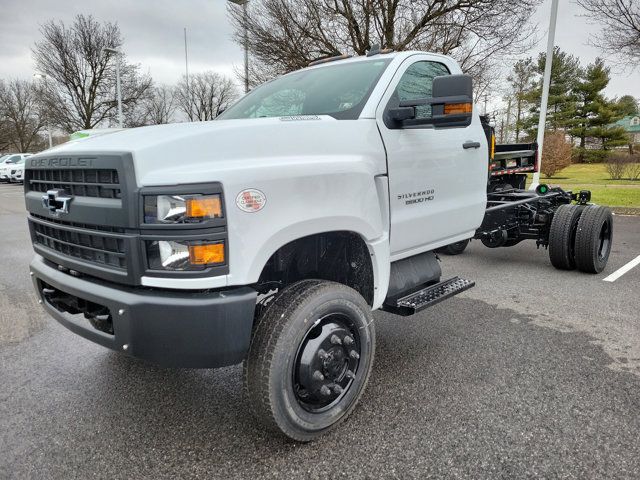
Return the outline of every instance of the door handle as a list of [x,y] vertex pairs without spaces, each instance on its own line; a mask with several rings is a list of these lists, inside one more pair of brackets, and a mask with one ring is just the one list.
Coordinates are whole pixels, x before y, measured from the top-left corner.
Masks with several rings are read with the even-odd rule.
[[463,148],[465,149],[469,149],[473,148],[475,149],[480,148],[481,145],[480,142],[479,142],[468,141],[463,144]]

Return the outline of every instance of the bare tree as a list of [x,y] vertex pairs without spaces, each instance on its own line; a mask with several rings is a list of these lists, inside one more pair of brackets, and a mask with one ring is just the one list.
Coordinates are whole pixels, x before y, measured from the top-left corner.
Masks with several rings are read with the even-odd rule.
[[604,52],[616,57],[632,68],[636,67],[640,61],[640,2],[636,0],[578,0],[578,4],[584,8],[595,23],[600,24],[602,28],[599,34],[592,37],[592,42]]
[[237,88],[231,79],[217,73],[211,71],[190,75],[188,86],[184,75],[177,86],[175,92],[176,101],[178,106],[190,121],[205,121],[214,119],[236,100],[239,96]]
[[149,97],[144,103],[144,109],[146,116],[146,124],[152,125],[165,124],[170,123],[173,119],[177,106],[174,97],[172,89],[166,85],[162,85],[151,89]]
[[0,81],[0,116],[2,120],[0,128],[0,149],[4,143],[4,148],[9,147],[19,152],[27,152],[41,142],[40,133],[46,125],[42,113],[37,90],[33,83],[22,80],[14,80],[7,83]]
[[[45,91],[43,97],[53,123],[68,132],[80,129],[91,129],[114,118],[117,107],[115,88],[116,79],[115,63],[119,59],[105,52],[105,48],[118,49],[122,47],[122,40],[119,28],[115,23],[99,23],[92,16],[77,15],[70,27],[61,22],[49,21],[41,27],[42,39],[36,43],[32,51],[37,70],[46,75],[48,80],[43,87]],[[140,74],[138,65],[127,64],[125,56],[120,54],[123,103],[125,112],[134,109],[152,83],[150,76]]]
[[418,49],[451,55],[459,61],[466,72],[475,76],[479,94],[494,78],[490,72],[503,56],[520,52],[537,28],[531,21],[531,14],[541,0],[368,0],[253,0],[250,4],[250,14],[245,18],[240,9],[229,5],[229,13],[236,29],[235,40],[242,45],[244,26],[248,31],[248,45],[252,56],[250,81],[253,86],[277,75],[307,66],[312,61],[342,54],[364,54],[375,44],[396,50]]

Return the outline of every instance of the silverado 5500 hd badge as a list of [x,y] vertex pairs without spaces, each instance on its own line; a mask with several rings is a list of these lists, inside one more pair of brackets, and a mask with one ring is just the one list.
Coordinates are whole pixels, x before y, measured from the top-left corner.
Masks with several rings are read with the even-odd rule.
[[435,198],[435,189],[422,190],[422,191],[400,194],[397,195],[397,199],[401,201],[405,201],[405,205],[410,205],[422,203],[434,200]]

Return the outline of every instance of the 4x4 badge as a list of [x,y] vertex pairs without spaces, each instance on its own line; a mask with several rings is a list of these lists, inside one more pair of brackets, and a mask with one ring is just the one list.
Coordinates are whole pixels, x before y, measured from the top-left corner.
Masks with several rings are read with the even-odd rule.
[[63,214],[67,214],[69,211],[69,205],[72,199],[72,197],[63,189],[53,189],[47,191],[45,196],[44,194],[42,198],[42,203],[45,208],[48,209],[52,216],[57,217]]

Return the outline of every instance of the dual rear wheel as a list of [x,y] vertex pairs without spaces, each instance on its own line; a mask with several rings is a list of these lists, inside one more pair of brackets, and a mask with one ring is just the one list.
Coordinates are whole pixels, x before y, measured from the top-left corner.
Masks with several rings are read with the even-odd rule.
[[549,254],[551,262],[557,269],[570,270],[576,269],[588,273],[599,273],[605,268],[611,251],[613,227],[612,213],[608,208],[595,205],[561,205],[555,213],[551,225],[549,236]]

